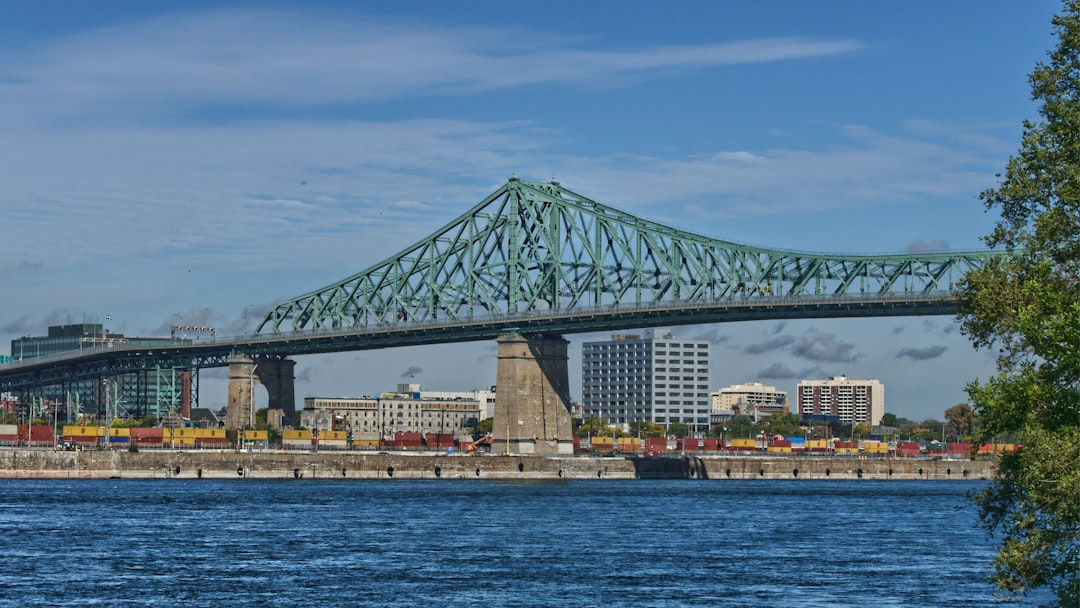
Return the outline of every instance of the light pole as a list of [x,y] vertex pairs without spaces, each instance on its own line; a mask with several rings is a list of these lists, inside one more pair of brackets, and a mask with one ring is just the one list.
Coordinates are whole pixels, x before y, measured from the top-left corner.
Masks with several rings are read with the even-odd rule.
[[248,419],[247,424],[250,429],[254,424],[254,396],[253,381],[255,373],[258,367],[257,361],[253,366],[249,375],[249,390]]

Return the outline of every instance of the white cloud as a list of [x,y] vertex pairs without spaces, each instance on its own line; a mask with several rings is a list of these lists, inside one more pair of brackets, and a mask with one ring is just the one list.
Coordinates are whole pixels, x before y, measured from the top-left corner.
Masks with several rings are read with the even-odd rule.
[[437,27],[381,21],[359,14],[244,10],[225,10],[171,15],[86,31],[19,50],[12,48],[0,62],[0,98],[7,98],[6,111],[36,121],[106,115],[117,121],[184,116],[200,108],[239,105],[306,107],[443,94],[467,94],[532,85],[569,84],[590,86],[661,77],[673,71],[813,58],[853,53],[861,48],[859,41],[770,38],[711,44],[614,50],[589,48],[588,41],[526,35],[515,28],[493,29]]

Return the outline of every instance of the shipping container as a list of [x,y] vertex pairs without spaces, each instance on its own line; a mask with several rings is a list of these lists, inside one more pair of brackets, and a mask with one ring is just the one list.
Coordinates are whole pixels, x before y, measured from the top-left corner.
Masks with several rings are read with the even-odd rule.
[[226,439],[225,429],[219,428],[196,428],[194,431],[194,436],[198,439]]
[[259,430],[245,429],[240,431],[239,432],[240,438],[244,441],[268,441],[268,430]]
[[14,424],[4,424],[0,426],[0,435],[17,435],[18,431],[18,425]]
[[757,443],[755,439],[732,439],[730,443],[733,448],[757,448]]
[[29,435],[30,440],[35,443],[46,442],[52,443],[55,439],[55,432],[52,426],[46,425],[18,425],[18,437],[25,441]]
[[132,438],[147,439],[155,439],[159,441],[163,439],[163,433],[164,429],[153,427],[148,428],[146,427],[134,427],[130,429],[130,435]]
[[62,432],[63,435],[94,436],[105,436],[105,428],[103,427],[84,425],[64,425]]
[[717,451],[719,448],[719,440],[714,438],[707,438],[703,440],[703,445],[702,449],[705,451]]
[[684,438],[677,441],[678,449],[685,451],[699,451],[699,443],[697,438]]
[[291,429],[282,431],[282,436],[283,440],[305,440],[310,441],[311,437],[311,430]]

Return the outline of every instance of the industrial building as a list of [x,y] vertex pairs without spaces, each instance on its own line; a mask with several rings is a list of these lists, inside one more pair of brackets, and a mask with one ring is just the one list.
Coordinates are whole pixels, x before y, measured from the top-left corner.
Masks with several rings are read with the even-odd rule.
[[[35,418],[47,417],[70,422],[85,418],[102,421],[114,417],[139,417],[154,415],[160,419],[170,410],[189,408],[193,399],[197,401],[197,385],[193,393],[192,376],[188,371],[151,369],[139,372],[71,382],[66,385],[47,386],[25,402],[23,414]],[[11,355],[14,362],[41,357],[46,357],[78,351],[124,347],[157,347],[175,343],[178,338],[125,337],[122,333],[111,332],[100,323],[83,323],[54,326],[49,326],[47,336],[26,336],[11,341]],[[191,328],[212,332],[212,328]]]
[[850,423],[867,422],[872,425],[879,425],[885,411],[884,400],[884,386],[877,380],[855,380],[842,375],[822,380],[803,380],[797,387],[797,405],[800,416],[836,416],[841,422]]
[[774,387],[757,382],[738,384],[723,388],[711,394],[712,415],[720,420],[727,419],[736,415],[743,415],[751,417],[756,421],[777,413],[784,414],[790,413],[789,398],[786,392],[778,390]]
[[353,398],[305,397],[303,410],[299,414],[299,425],[309,430],[328,431],[345,431],[355,440],[389,440],[402,433],[453,435],[455,440],[471,442],[473,431],[481,419],[482,405],[475,395],[489,391],[478,391],[458,393],[437,392],[429,393],[422,391],[417,384],[400,384],[395,393],[384,393],[376,397],[370,396]]
[[602,417],[610,424],[626,429],[632,421],[657,422],[667,428],[674,423],[686,423],[694,433],[705,433],[709,428],[710,342],[680,339],[667,332],[658,335],[651,329],[643,334],[616,334],[608,341],[585,342],[582,347],[582,413],[585,418]]

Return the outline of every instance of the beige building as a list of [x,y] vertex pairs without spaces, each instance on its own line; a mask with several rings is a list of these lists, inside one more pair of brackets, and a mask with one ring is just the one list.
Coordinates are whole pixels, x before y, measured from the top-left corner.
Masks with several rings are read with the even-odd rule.
[[879,425],[884,412],[884,386],[877,380],[854,380],[841,375],[823,380],[802,380],[797,388],[798,411],[801,416],[813,415],[837,416],[841,422],[849,423],[868,422],[872,425]]
[[354,439],[393,439],[397,432],[426,434],[430,433],[451,434],[457,440],[470,441],[474,425],[481,419],[482,404],[476,399],[462,396],[446,398],[432,397],[419,390],[419,385],[399,385],[397,393],[384,393],[376,397],[344,398],[308,397],[304,399],[304,408],[299,414],[300,425],[308,429],[349,431]]
[[753,381],[752,383],[738,384],[724,388],[710,394],[713,414],[730,417],[736,415],[746,415],[758,420],[769,416],[775,413],[789,413],[789,398],[786,392],[778,390],[774,387]]

